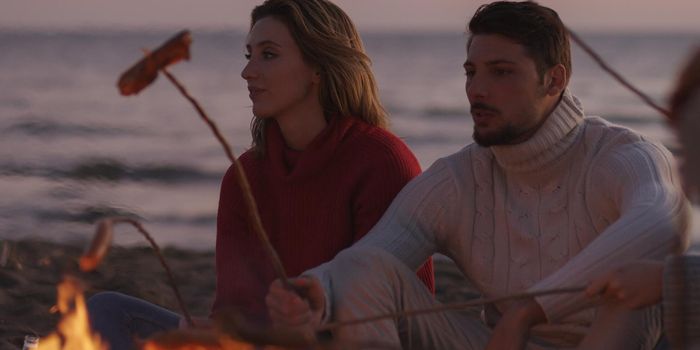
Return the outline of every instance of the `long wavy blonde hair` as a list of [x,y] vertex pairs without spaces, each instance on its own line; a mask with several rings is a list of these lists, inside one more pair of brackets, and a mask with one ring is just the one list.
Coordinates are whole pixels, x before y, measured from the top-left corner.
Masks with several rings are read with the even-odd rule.
[[[334,4],[325,0],[268,0],[252,10],[251,17],[251,29],[259,19],[273,17],[284,22],[299,48],[306,63],[319,70],[321,79],[319,89],[319,99],[326,119],[345,116],[356,117],[370,124],[384,128],[388,126],[386,112],[379,99],[378,89],[371,67],[371,62],[365,51],[362,41],[353,23],[344,11]],[[264,136],[267,119],[255,117],[251,120],[252,146],[254,151],[262,157],[265,153],[265,140]]]

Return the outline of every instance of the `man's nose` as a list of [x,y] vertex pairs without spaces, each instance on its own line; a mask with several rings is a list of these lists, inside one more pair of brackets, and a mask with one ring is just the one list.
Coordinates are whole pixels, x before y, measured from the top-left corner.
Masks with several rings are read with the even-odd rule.
[[488,84],[483,78],[476,75],[474,75],[467,79],[465,86],[467,97],[471,100],[480,100],[488,97]]

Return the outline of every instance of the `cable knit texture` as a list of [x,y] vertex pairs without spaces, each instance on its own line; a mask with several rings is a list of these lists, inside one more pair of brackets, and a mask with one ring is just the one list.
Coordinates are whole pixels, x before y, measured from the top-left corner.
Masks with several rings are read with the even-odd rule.
[[674,349],[700,349],[700,256],[694,255],[668,257],[665,264],[663,280],[663,295],[664,325],[669,341]]
[[[278,125],[272,121],[266,131],[267,155],[261,159],[249,150],[239,158],[246,172],[255,196],[263,225],[289,276],[296,276],[307,269],[332,259],[340,250],[349,246],[367,233],[379,219],[400,189],[421,171],[417,160],[403,142],[387,131],[350,117],[334,118],[303,152],[296,152],[286,148]],[[218,217],[216,252],[217,278],[216,298],[212,309],[214,313],[221,308],[233,306],[255,315],[265,315],[264,298],[270,283],[276,278],[270,260],[265,254],[248,221],[248,212],[237,184],[235,169],[231,166],[222,181]],[[434,291],[432,261],[427,255],[421,263],[426,263],[417,274],[430,289]]]
[[[531,139],[516,145],[485,147],[473,144],[452,155],[439,160],[404,188],[372,231],[352,248],[381,247],[414,269],[435,251],[450,256],[486,298],[520,292],[586,285],[593,277],[609,270],[611,266],[641,258],[660,259],[685,247],[688,207],[675,171],[672,155],[661,146],[626,128],[611,124],[597,117],[585,117],[581,104],[566,90],[560,103]],[[545,338],[557,344],[557,339],[580,339],[594,317],[594,310],[583,295],[566,294],[536,298],[550,323],[538,327]],[[307,272],[321,278],[330,301],[332,280],[325,264]],[[496,305],[501,311],[508,307],[508,302]]]

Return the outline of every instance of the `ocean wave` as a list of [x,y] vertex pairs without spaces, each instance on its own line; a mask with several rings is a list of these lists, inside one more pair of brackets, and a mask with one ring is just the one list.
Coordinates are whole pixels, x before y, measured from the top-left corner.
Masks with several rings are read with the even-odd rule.
[[214,226],[216,223],[216,213],[195,215],[184,215],[168,214],[153,216],[143,215],[125,208],[103,205],[89,206],[74,208],[53,208],[49,210],[32,210],[31,215],[39,222],[71,222],[93,224],[104,218],[111,217],[128,217],[139,221],[147,225],[155,226],[164,225],[177,225],[203,227]]
[[414,147],[424,145],[432,145],[461,144],[465,145],[472,143],[471,130],[468,130],[463,133],[448,134],[440,132],[416,134],[410,135],[402,135],[402,139],[410,146]]
[[0,97],[0,107],[9,107],[17,109],[24,109],[29,107],[29,102],[26,98],[20,97]]
[[609,116],[605,115],[601,117],[607,121],[615,124],[625,125],[630,127],[642,125],[657,125],[661,126],[665,124],[663,119],[651,115],[645,116],[636,116],[621,114],[614,114]]
[[2,134],[20,134],[32,136],[41,136],[45,137],[50,136],[56,137],[61,136],[105,136],[128,135],[134,135],[138,133],[136,130],[129,130],[121,128],[89,125],[75,124],[42,119],[26,118],[22,118],[22,120],[18,120],[2,130]]
[[423,117],[434,118],[443,118],[447,119],[458,118],[456,119],[466,118],[470,116],[468,106],[452,107],[430,106],[423,109],[421,114]]
[[164,215],[156,217],[149,217],[148,220],[150,222],[156,223],[179,224],[191,226],[211,226],[216,224],[216,213],[213,213],[209,215],[204,214],[200,215],[189,216],[175,215]]
[[90,159],[79,162],[67,168],[44,167],[25,164],[3,164],[0,168],[0,176],[35,176],[49,178],[53,180],[99,181],[112,182],[128,181],[170,183],[208,182],[220,180],[223,174],[204,171],[188,165],[174,165],[164,164],[130,165],[114,159]]
[[40,222],[71,222],[94,223],[103,218],[116,216],[125,217],[129,217],[140,220],[142,219],[140,216],[126,209],[107,206],[88,206],[86,207],[71,209],[56,208],[49,210],[34,210],[33,213],[36,219]]

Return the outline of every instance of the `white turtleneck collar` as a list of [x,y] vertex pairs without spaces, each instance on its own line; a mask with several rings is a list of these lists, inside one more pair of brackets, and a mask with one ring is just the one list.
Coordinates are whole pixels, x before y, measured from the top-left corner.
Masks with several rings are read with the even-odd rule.
[[502,145],[489,147],[499,165],[507,171],[520,172],[527,172],[539,169],[549,164],[565,153],[573,143],[579,126],[583,122],[584,116],[583,108],[579,100],[566,88],[558,105],[532,137],[524,142],[513,145]]

